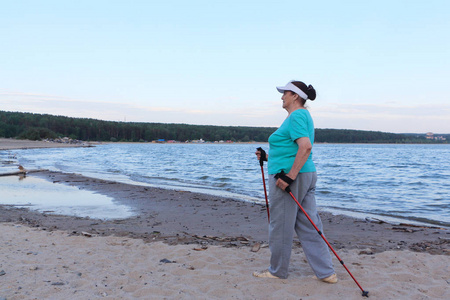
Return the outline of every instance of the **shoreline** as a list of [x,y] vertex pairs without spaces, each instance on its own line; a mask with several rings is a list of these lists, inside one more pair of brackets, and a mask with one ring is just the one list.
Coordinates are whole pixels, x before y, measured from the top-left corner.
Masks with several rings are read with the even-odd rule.
[[[344,209],[332,206],[321,206],[319,202],[319,210],[330,212],[333,214],[340,214],[363,220],[367,218],[374,219],[379,219],[379,221],[389,223],[393,225],[405,224],[430,227],[442,227],[450,230],[450,223],[434,218],[429,219],[425,218],[404,217],[386,214],[380,214],[349,209]],[[49,148],[80,147],[91,147],[93,145],[65,144],[46,142],[40,142],[23,140],[3,139],[0,138],[0,151],[11,151],[15,149]],[[206,195],[230,198],[234,198],[240,201],[254,203],[252,202],[264,203],[260,198],[257,199],[251,196],[239,194],[234,194],[231,192],[216,190],[203,189],[195,187],[163,186],[162,189],[166,189],[172,191],[189,191],[199,193]],[[146,187],[154,187],[159,188],[158,185],[142,182],[133,182],[130,180],[118,180],[121,182],[128,183],[132,185],[138,185]],[[99,180],[116,180],[98,174],[90,176],[94,176]],[[108,145],[108,143],[95,144],[98,145]],[[117,142],[117,144],[131,144],[127,143]]]
[[[177,191],[122,183],[86,177],[78,174],[43,171],[28,176],[43,178],[55,184],[69,185],[113,198],[115,203],[131,207],[135,215],[129,218],[104,220],[85,217],[80,217],[37,212],[26,208],[0,205],[0,222],[19,223],[48,230],[62,230],[78,235],[85,231],[102,236],[116,235],[142,239],[146,242],[161,241],[171,244],[199,244],[204,243],[227,246],[252,246],[257,243],[267,243],[267,213],[264,205],[216,196],[184,191]],[[321,216],[327,238],[336,249],[369,249],[374,253],[392,250],[402,250],[406,249],[434,254],[450,255],[450,231],[445,228],[407,224],[393,224],[370,218],[366,220],[320,210]]]
[[[86,141],[81,144],[73,144],[53,142],[43,141],[22,140],[13,138],[0,138],[0,151],[5,150],[25,149],[48,148],[80,147],[92,147],[97,145],[120,144],[157,144],[161,145],[180,144],[187,144],[200,145],[204,144],[213,145],[222,145],[245,144],[261,144],[265,145],[269,142],[257,142],[253,141],[245,142],[220,142],[216,141],[200,142],[183,142],[179,141],[175,142],[153,142],[155,141],[147,142],[112,142],[108,141],[98,142]],[[324,144],[347,145],[395,145],[398,143],[339,143],[319,142],[315,142],[315,144]],[[448,145],[449,143],[438,143],[406,143],[404,144],[419,145]]]
[[16,150],[23,149],[28,149],[51,148],[61,148],[84,147],[91,147],[97,143],[88,142],[84,142],[81,144],[57,143],[59,142],[36,141],[26,140],[22,140],[10,138],[0,138],[0,151]]

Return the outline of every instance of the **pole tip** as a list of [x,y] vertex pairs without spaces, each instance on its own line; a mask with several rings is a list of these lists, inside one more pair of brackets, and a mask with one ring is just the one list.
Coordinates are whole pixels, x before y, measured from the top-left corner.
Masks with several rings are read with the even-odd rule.
[[369,297],[369,294],[368,296],[369,291],[363,291],[362,294],[363,297]]

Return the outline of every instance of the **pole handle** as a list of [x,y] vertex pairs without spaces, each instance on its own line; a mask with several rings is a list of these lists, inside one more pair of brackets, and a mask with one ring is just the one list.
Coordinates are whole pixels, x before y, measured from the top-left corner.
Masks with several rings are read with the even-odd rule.
[[286,173],[282,170],[281,172],[276,174],[275,177],[276,179],[280,179],[284,181],[284,182],[288,184],[288,185],[284,190],[288,193],[292,192],[291,191],[289,187],[294,181],[295,180],[293,180],[285,174]]
[[264,161],[267,161],[267,155],[265,151],[260,147],[258,147],[257,150],[261,152],[261,153],[259,162],[261,167],[262,165],[263,167]]

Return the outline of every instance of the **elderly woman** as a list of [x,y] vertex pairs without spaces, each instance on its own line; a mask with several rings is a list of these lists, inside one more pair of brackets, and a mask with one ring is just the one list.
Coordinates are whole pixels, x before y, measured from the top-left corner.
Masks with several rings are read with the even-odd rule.
[[[269,183],[269,206],[270,214],[269,237],[269,246],[271,253],[270,265],[267,270],[252,273],[255,277],[278,278],[287,278],[294,233],[298,236],[307,259],[317,278],[328,283],[337,283],[337,278],[332,263],[331,255],[326,244],[290,196],[285,190],[288,187],[319,229],[322,231],[322,223],[317,211],[315,197],[315,190],[317,178],[316,169],[312,159],[312,146],[314,142],[314,124],[309,112],[305,107],[306,101],[316,99],[316,90],[311,86],[299,81],[292,81],[281,87],[277,87],[278,92],[282,93],[283,107],[289,114],[280,127],[269,137],[269,156],[261,158],[268,161]],[[261,152],[257,150],[256,154],[259,160],[261,157]],[[285,176],[275,176],[281,172],[285,172]]]

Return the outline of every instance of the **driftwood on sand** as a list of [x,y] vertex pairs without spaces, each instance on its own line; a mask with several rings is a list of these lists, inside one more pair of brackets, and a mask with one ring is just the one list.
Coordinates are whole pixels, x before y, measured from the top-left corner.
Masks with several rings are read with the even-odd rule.
[[7,176],[24,175],[31,173],[41,172],[45,171],[49,171],[44,169],[31,170],[27,170],[21,166],[19,166],[19,171],[13,172],[4,173],[0,173],[0,177]]

